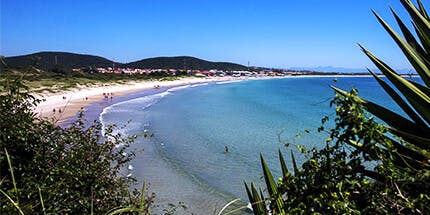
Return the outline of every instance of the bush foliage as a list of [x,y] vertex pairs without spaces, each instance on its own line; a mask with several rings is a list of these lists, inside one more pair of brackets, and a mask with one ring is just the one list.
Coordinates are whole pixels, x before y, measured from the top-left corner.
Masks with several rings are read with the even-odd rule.
[[[26,214],[104,214],[113,209],[121,206],[140,207],[145,197],[141,198],[142,194],[136,191],[130,194],[129,187],[135,180],[121,175],[121,169],[134,157],[134,153],[128,150],[128,146],[132,143],[135,137],[125,137],[113,133],[114,126],[109,127],[106,131],[102,133],[100,124],[96,123],[86,128],[81,118],[68,128],[62,128],[47,121],[36,118],[31,109],[39,102],[27,92],[26,88],[19,79],[9,80],[1,84],[6,94],[0,95],[0,155],[1,175],[0,188],[2,192],[0,199],[0,214],[16,214],[19,210]],[[123,147],[117,147],[120,143]],[[9,159],[6,155],[7,150]]]

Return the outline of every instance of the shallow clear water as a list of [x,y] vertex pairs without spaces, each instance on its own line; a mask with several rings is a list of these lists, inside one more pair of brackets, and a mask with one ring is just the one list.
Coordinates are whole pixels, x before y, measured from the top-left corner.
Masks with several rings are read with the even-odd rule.
[[[359,88],[359,95],[371,100],[376,100],[397,110],[395,106],[371,77],[351,77],[337,78],[335,83],[333,77],[304,77],[297,78],[258,80],[229,83],[205,84],[181,87],[124,101],[105,108],[100,117],[104,124],[123,124],[130,120],[127,127],[117,130],[125,134],[134,134],[148,131],[154,133],[154,138],[139,138],[134,147],[138,149],[144,149],[131,164],[135,167],[132,172],[138,179],[142,179],[151,184],[151,190],[157,193],[157,201],[176,203],[181,200],[190,206],[190,210],[199,214],[219,208],[229,200],[239,197],[247,201],[243,181],[252,181],[263,184],[259,156],[262,152],[275,175],[279,176],[278,149],[283,151],[289,164],[289,149],[295,150],[295,143],[304,145],[309,148],[323,146],[325,135],[315,131],[321,124],[321,117],[328,116],[334,119],[334,109],[328,106],[334,94],[329,84],[348,90],[352,87]],[[284,147],[285,142],[294,143],[288,148]],[[224,152],[225,145],[229,147],[229,153]],[[296,137],[298,133],[302,133],[301,138]],[[308,129],[310,134],[304,133]],[[301,162],[300,155],[297,162]]]

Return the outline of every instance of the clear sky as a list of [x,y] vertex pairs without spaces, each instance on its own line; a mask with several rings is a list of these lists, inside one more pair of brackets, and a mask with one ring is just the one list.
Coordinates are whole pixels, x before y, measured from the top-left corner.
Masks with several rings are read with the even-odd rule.
[[226,0],[46,0],[1,0],[1,55],[8,56],[22,55],[42,51],[62,51],[97,55],[120,62],[129,62],[149,57],[189,55],[212,61],[229,61],[246,65],[249,60],[251,65],[282,68],[329,66],[353,68],[373,67],[371,63],[360,50],[356,43],[361,43],[394,68],[411,68],[387,33],[382,28],[371,12],[372,8],[394,26],[395,22],[389,10],[389,6],[393,7],[401,17],[409,18],[398,0]]

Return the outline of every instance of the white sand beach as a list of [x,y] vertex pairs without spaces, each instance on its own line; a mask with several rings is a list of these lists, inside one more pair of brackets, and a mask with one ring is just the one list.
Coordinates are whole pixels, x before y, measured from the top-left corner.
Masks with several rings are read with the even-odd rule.
[[148,81],[148,80],[136,82],[137,81],[132,81],[122,84],[114,84],[102,86],[81,87],[57,93],[48,93],[35,95],[35,97],[42,100],[34,110],[39,117],[50,120],[56,123],[61,123],[71,117],[76,115],[81,110],[83,110],[92,103],[98,101],[105,99],[113,99],[117,96],[120,96],[129,93],[138,91],[152,89],[156,86],[161,88],[209,82],[218,82],[242,80],[253,79],[291,78],[302,78],[306,77],[310,78],[315,77],[368,77],[366,76],[334,75],[334,76],[307,75],[300,75],[296,76],[285,76],[275,77],[271,76],[257,77],[234,77],[230,76],[222,77],[208,77],[204,78],[188,77],[170,81]]
[[193,77],[188,77],[170,81],[153,81],[129,82],[122,84],[115,84],[103,86],[99,86],[83,87],[57,93],[48,93],[40,95],[35,95],[35,97],[42,100],[35,109],[34,112],[41,118],[50,120],[56,123],[60,123],[75,115],[81,110],[92,103],[98,101],[105,99],[113,99],[117,96],[123,95],[127,93],[143,90],[152,89],[155,87],[170,87],[191,84],[210,82],[225,81],[241,79],[244,78],[222,77],[199,78]]

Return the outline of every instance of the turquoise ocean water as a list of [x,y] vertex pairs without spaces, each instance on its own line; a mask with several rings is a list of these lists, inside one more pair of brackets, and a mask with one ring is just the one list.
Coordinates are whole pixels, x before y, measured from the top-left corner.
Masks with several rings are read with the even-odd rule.
[[[376,100],[398,111],[394,104],[371,77],[301,77],[293,78],[211,83],[182,86],[154,92],[150,95],[134,96],[105,108],[99,117],[104,125],[110,124],[125,125],[128,121],[127,127],[116,130],[124,134],[155,133],[153,138],[138,138],[133,148],[140,150],[136,158],[127,171],[140,180],[150,184],[150,190],[156,192],[158,204],[185,202],[191,212],[203,214],[216,208],[220,208],[231,199],[238,198],[247,201],[243,181],[252,181],[263,185],[262,173],[259,161],[259,153],[263,154],[275,175],[279,176],[278,149],[282,150],[289,163],[289,149],[295,150],[295,144],[301,144],[309,148],[323,146],[326,135],[315,131],[321,124],[321,118],[327,116],[334,119],[334,109],[328,106],[335,93],[328,86],[333,85],[348,90],[352,87],[359,89],[359,95],[370,100]],[[283,144],[287,142],[292,143],[287,149]],[[225,153],[225,146],[229,147],[229,153]],[[310,130],[308,135],[304,130]],[[302,133],[298,139],[297,133]]]

